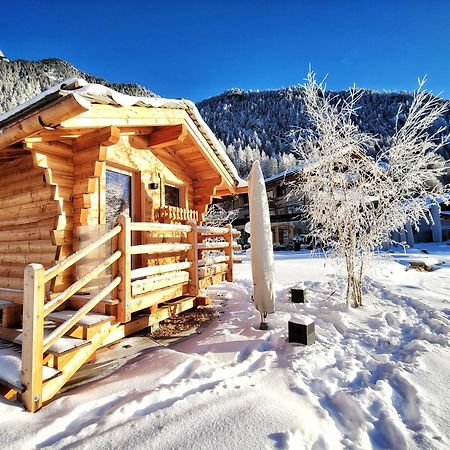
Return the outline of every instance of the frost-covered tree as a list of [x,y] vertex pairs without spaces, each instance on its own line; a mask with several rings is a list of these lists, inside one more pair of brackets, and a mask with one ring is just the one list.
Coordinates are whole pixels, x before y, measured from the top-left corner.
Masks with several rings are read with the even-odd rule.
[[208,209],[203,218],[204,225],[218,227],[222,227],[233,222],[239,214],[239,210],[227,210],[223,208],[220,204],[213,204],[208,207]]
[[430,203],[437,202],[444,192],[443,184],[438,181],[445,171],[445,160],[436,152],[449,141],[441,138],[443,130],[431,128],[433,124],[447,109],[447,104],[425,91],[421,81],[418,90],[414,93],[408,113],[398,110],[396,129],[387,147],[382,151],[374,151],[378,144],[378,137],[361,131],[358,125],[357,106],[362,93],[356,89],[350,89],[347,96],[337,98],[326,91],[323,83],[317,83],[314,73],[309,73],[304,88],[304,101],[310,124],[309,131],[302,130],[297,139],[295,149],[303,168],[292,185],[291,196],[304,196],[306,201],[305,212],[310,223],[311,237],[329,251],[344,259],[347,272],[347,301],[356,307],[362,305],[362,291],[365,262],[382,244],[391,242],[392,231],[404,229],[407,222],[416,225],[423,218],[428,219],[428,210]]

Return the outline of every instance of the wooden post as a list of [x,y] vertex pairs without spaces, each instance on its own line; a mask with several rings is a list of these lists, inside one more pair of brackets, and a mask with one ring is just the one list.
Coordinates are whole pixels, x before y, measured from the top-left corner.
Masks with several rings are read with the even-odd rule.
[[45,281],[44,282],[45,270],[41,264],[30,264],[25,267],[24,278],[23,321],[22,352],[22,382],[26,390],[22,395],[23,403],[28,411],[34,412],[41,408],[42,404],[43,360],[44,317]]
[[280,243],[279,238],[279,227],[277,226],[275,226],[274,231],[274,242],[275,244],[279,244]]
[[199,291],[198,274],[198,240],[197,223],[194,221],[190,221],[186,224],[191,226],[191,230],[187,236],[188,243],[193,247],[187,252],[188,261],[192,263],[189,269],[190,278],[189,285],[189,295],[194,296],[198,296]]
[[118,236],[118,248],[122,254],[117,264],[118,274],[121,278],[117,291],[119,302],[117,306],[117,320],[123,323],[131,321],[131,313],[129,312],[129,308],[131,300],[131,255],[130,251],[131,243],[131,218],[128,216],[122,214],[118,217],[117,222],[122,228],[122,229]]
[[229,257],[228,262],[227,260],[228,268],[228,269],[226,273],[226,281],[231,282],[233,281],[233,262],[234,264],[233,257],[234,254],[233,249],[233,228],[231,224],[227,224],[229,225],[226,225],[227,230],[228,230],[224,237],[226,241],[229,245],[225,249],[225,255]]

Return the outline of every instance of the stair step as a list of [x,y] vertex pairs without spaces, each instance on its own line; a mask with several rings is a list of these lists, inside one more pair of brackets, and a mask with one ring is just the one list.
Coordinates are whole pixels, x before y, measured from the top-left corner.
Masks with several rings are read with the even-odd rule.
[[[52,355],[57,356],[61,356],[70,352],[91,344],[91,341],[87,340],[63,336],[54,343],[46,352]],[[22,333],[20,333],[14,340],[15,343],[22,344]],[[50,334],[52,330],[44,330],[44,338]]]
[[[96,313],[88,313],[77,322],[77,326],[82,326],[88,328],[96,326],[109,321],[113,321],[115,318],[114,316],[104,315]],[[57,312],[51,313],[47,318],[55,322],[61,323],[73,317],[78,311],[72,310],[64,310]]]
[[[71,297],[71,299],[85,301],[86,303],[92,299],[93,297],[93,295],[80,295],[76,294]],[[102,303],[110,305],[116,305],[120,302],[119,301],[118,299],[104,299],[99,303]]]
[[[20,393],[24,392],[24,387],[21,381],[21,372],[22,366],[21,353],[21,349],[20,345],[5,341],[0,340],[0,384],[1,384]],[[48,381],[61,374],[61,372],[53,368],[47,366],[43,366],[43,381]]]

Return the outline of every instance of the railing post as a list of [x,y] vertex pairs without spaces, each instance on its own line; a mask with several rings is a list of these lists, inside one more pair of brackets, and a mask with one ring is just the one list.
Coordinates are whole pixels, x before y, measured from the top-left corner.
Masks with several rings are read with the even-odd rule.
[[118,250],[120,250],[122,254],[117,263],[118,276],[122,277],[117,289],[117,294],[119,302],[117,306],[117,320],[123,323],[131,321],[131,313],[129,312],[129,308],[131,300],[131,256],[130,252],[131,242],[131,220],[129,216],[121,214],[118,218],[117,223],[123,228],[118,235]]
[[233,252],[233,228],[231,224],[227,224],[229,225],[226,225],[227,231],[224,237],[226,242],[229,244],[225,249],[225,255],[229,257],[228,262],[227,260],[228,268],[228,269],[226,273],[226,281],[231,282],[233,281],[233,266],[234,262],[233,257],[234,253]]
[[197,223],[194,221],[190,221],[186,224],[191,226],[191,230],[192,231],[188,232],[187,238],[188,242],[192,247],[187,253],[188,261],[192,263],[189,269],[190,278],[189,285],[189,295],[194,296],[198,296],[199,292],[198,261],[198,238]]
[[25,267],[24,276],[23,321],[22,348],[22,382],[26,390],[22,395],[23,403],[28,411],[34,412],[41,408],[42,404],[43,364],[44,315],[45,285],[45,268],[40,264],[30,264]]

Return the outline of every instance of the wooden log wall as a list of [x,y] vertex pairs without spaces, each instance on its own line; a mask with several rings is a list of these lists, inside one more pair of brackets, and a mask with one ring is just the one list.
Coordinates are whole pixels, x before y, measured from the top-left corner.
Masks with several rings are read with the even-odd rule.
[[[32,153],[34,164],[35,166],[44,170],[45,174],[45,179],[48,185],[52,186],[54,190],[53,203],[57,205],[57,214],[54,222],[53,229],[54,242],[56,246],[56,254],[53,262],[59,261],[70,255],[73,251],[73,230],[74,214],[72,198],[73,193],[74,181],[73,151],[71,145],[61,142],[55,141],[52,142],[25,143],[24,148],[29,149]],[[72,271],[67,271],[56,278],[50,288],[55,292],[61,291],[73,282],[73,275]]]
[[57,256],[57,244],[64,241],[64,234],[53,233],[65,201],[59,199],[57,186],[49,185],[46,170],[40,167],[36,167],[31,155],[3,164],[0,168],[1,173],[0,182],[0,287],[22,289],[23,285],[24,267],[30,263],[41,263],[47,268],[51,266]]
[[[118,128],[109,126],[99,129],[95,129],[74,139],[48,140],[30,139],[22,143],[23,149],[28,155],[2,164],[0,184],[0,287],[23,288],[23,269],[27,263],[42,263],[46,268],[73,253],[78,247],[77,231],[80,226],[105,224],[106,214],[106,169],[108,165],[135,172],[139,181],[136,193],[140,193],[140,204],[135,206],[132,220],[154,222],[154,210],[164,205],[164,188],[165,184],[179,187],[181,194],[180,207],[197,210],[202,214],[210,202],[215,188],[221,180],[207,165],[203,157],[195,156],[193,140],[184,137],[182,142],[157,145],[147,137],[121,135]],[[74,281],[75,273],[70,271],[58,277],[50,288],[56,292],[63,290]],[[180,255],[175,261],[172,255],[158,254],[148,262],[148,266],[185,261],[185,255]],[[142,232],[137,238],[137,243],[160,243],[163,239],[158,233],[149,234]],[[185,242],[186,236],[178,234],[171,237],[166,235],[163,242]],[[150,189],[150,183],[158,183],[158,189]]]

